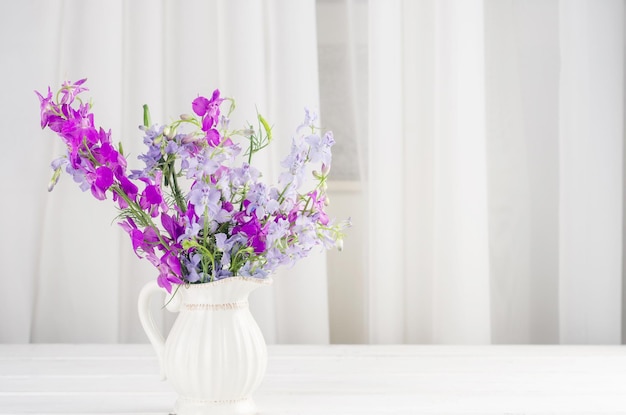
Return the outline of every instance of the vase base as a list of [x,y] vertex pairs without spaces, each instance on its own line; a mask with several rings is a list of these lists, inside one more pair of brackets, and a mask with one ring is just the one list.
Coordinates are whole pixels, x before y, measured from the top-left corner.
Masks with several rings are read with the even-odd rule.
[[205,400],[201,400],[183,397],[179,397],[174,407],[174,411],[175,415],[253,415],[257,413],[256,406],[251,398],[245,398],[234,400],[215,401]]

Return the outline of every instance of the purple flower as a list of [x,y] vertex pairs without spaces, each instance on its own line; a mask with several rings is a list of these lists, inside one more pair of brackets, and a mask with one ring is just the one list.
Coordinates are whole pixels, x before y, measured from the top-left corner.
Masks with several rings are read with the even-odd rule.
[[203,178],[211,175],[217,172],[220,166],[216,161],[212,159],[208,151],[201,153],[197,154],[192,158],[186,159],[185,168],[187,171],[187,178],[190,179],[202,180]]
[[176,252],[168,251],[161,258],[161,263],[166,265],[170,269],[173,274],[177,276],[181,274],[181,264]]
[[194,112],[195,113],[199,116],[203,116],[207,113],[209,106],[209,100],[201,95],[192,102],[192,108]]
[[173,141],[169,141],[166,146],[164,150],[166,154],[173,154],[177,153],[178,149],[179,146],[178,146],[177,142]]
[[[200,283],[238,275],[263,278],[281,266],[290,265],[307,255],[314,246],[321,245],[327,248],[341,245],[342,230],[348,225],[333,223],[326,213],[326,181],[331,160],[332,133],[322,134],[316,126],[317,115],[308,110],[292,141],[290,152],[282,161],[283,171],[274,187],[260,181],[261,173],[248,163],[238,161],[243,146],[234,140],[247,129],[230,128],[228,117],[221,114],[220,106],[224,100],[217,89],[209,98],[198,96],[191,104],[194,115],[185,115],[165,126],[141,127],[145,149],[137,158],[144,163],[144,168],[130,172],[121,145],[112,145],[110,131],[96,126],[89,101],[77,97],[86,90],[82,79],[74,83],[66,82],[55,96],[50,89],[44,94],[37,92],[40,108],[41,127],[54,131],[64,142],[67,153],[50,164],[54,171],[49,188],[54,186],[63,169],[73,177],[83,191],[89,190],[98,200],[104,200],[108,191],[121,211],[119,224],[129,236],[134,254],[149,261],[158,271],[157,283],[171,293],[173,284]],[[322,173],[312,172],[318,184],[307,192],[299,192],[310,163],[322,163]],[[256,143],[243,141],[251,154]],[[149,112],[144,108],[144,124],[149,125]]]
[[172,284],[181,285],[179,284],[184,284],[184,281],[178,276],[172,273],[172,271],[166,266],[162,264],[157,266],[159,271],[159,275],[157,278],[157,282],[159,286],[165,289],[168,293],[172,293]]
[[184,224],[178,221],[171,216],[165,213],[161,213],[161,222],[163,227],[169,234],[172,240],[178,241],[179,237],[185,233],[185,228]]
[[141,231],[132,219],[127,218],[125,222],[120,222],[120,226],[129,234],[134,252],[139,257],[141,257],[140,252],[151,255],[154,255],[154,249],[159,243],[159,237],[155,230],[149,227]]
[[248,236],[248,246],[252,247],[257,254],[264,252],[266,247],[265,236],[265,230],[263,229],[259,220],[255,214],[253,214],[249,217],[244,216],[243,212],[239,212],[235,217],[239,224],[232,229],[233,234],[242,233]]
[[184,264],[187,271],[186,280],[192,283],[199,281],[205,277],[204,272],[199,272],[201,264],[200,263],[202,259],[202,255],[198,253],[194,253],[188,258],[184,258]]
[[318,117],[318,116],[316,112],[308,108],[305,108],[305,118],[303,122],[297,129],[297,133],[300,133],[302,129],[306,128],[310,128],[311,130],[315,129],[315,125],[313,124],[317,121]]
[[183,284],[184,282],[181,276],[182,269],[180,260],[178,258],[178,252],[168,251],[161,257],[157,266],[159,273],[157,280],[158,285],[166,289],[170,294],[171,292],[172,284]]
[[289,192],[293,192],[297,190],[303,181],[304,177],[304,169],[307,159],[308,147],[305,142],[298,141],[294,138],[292,140],[291,153],[282,161],[281,166],[285,167],[287,171],[281,174],[279,178],[279,185],[283,188],[288,189]]
[[46,97],[35,91],[40,101],[40,106],[41,128],[44,129],[49,123],[51,118],[54,117],[59,118],[57,114],[58,111],[52,100],[52,93],[50,87],[48,87],[48,92]]
[[[138,187],[133,183],[125,176],[119,174],[118,178],[121,190],[128,198],[131,202],[135,202],[138,194]],[[124,209],[128,208],[128,204],[124,198],[117,195],[117,193],[114,193],[113,199],[118,202],[120,209]]]
[[262,267],[253,265],[249,260],[239,270],[239,275],[247,277],[259,278],[263,278],[267,277],[268,272],[264,269]]
[[80,168],[74,168],[71,163],[68,163],[66,167],[66,172],[71,175],[74,181],[79,184],[80,188],[83,192],[91,188],[91,183],[87,180],[87,176],[85,170]]
[[247,194],[246,199],[246,214],[249,215],[253,212],[255,212],[255,215],[261,218],[265,217],[266,213],[265,205],[269,202],[267,195],[266,186],[262,183],[254,183],[250,188]]
[[305,137],[305,141],[310,145],[309,156],[309,160],[314,163],[321,162],[326,166],[330,166],[332,157],[331,148],[335,142],[333,136],[332,132],[328,132],[322,137],[316,134]]
[[82,92],[87,91],[87,88],[82,86],[86,81],[88,79],[84,78],[72,83],[68,81],[64,82],[60,92],[60,104],[71,104],[74,100],[76,96]]
[[169,208],[163,199],[160,186],[161,177],[161,173],[160,171],[156,173],[154,182],[147,178],[142,179],[146,184],[144,191],[140,194],[139,204],[142,209],[149,213],[151,217],[157,217],[159,214],[159,209],[164,212]]
[[307,149],[306,143],[300,141],[293,138],[292,141],[290,154],[281,162],[281,166],[287,168],[290,174],[295,175],[293,176],[300,174],[304,166],[307,159],[308,147]]
[[219,90],[215,90],[210,100],[204,97],[200,96],[192,102],[192,109],[197,115],[202,117],[202,125],[201,129],[206,133],[205,137],[208,144],[212,147],[214,147],[220,144],[221,138],[218,131],[215,127],[218,123],[220,119],[220,111],[219,107],[223,100],[220,96]]
[[228,180],[233,187],[238,188],[242,187],[251,182],[255,182],[260,176],[260,172],[254,167],[244,162],[241,167],[230,169]]
[[108,189],[113,183],[113,173],[110,168],[105,166],[101,166],[96,169],[95,174],[95,179],[91,186],[91,191],[94,196],[95,197],[100,200],[104,200],[106,198],[105,193]]
[[203,215],[205,211],[212,217],[216,216],[221,209],[220,203],[220,191],[212,186],[206,184],[202,182],[196,182],[189,193],[189,201],[193,206],[194,211],[198,215]]
[[186,223],[185,230],[183,234],[178,237],[177,242],[181,242],[185,240],[193,240],[198,237],[199,232],[203,229],[202,224],[194,221],[190,223]]
[[276,218],[276,220],[269,223],[267,230],[266,242],[269,247],[273,246],[275,242],[281,239],[286,236],[289,232],[289,228],[290,224],[289,221],[283,218]]
[[216,129],[212,128],[209,128],[206,133],[206,138],[207,142],[211,147],[215,147],[220,144],[220,142],[221,138],[219,133]]
[[327,215],[324,210],[326,198],[324,194],[318,194],[318,190],[313,191],[307,194],[311,199],[312,205],[311,210],[314,214],[317,219],[321,224],[326,225],[329,223],[329,219]]

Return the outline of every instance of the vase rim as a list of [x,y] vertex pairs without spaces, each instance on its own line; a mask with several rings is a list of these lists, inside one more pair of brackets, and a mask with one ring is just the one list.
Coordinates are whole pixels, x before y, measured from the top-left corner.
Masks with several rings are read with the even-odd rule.
[[233,282],[238,281],[254,283],[261,285],[271,285],[274,280],[270,277],[263,278],[259,278],[240,276],[234,276],[232,277],[228,277],[213,281],[209,282],[192,284],[184,284],[183,287],[187,289],[199,289],[211,287],[218,285],[225,284],[229,282]]

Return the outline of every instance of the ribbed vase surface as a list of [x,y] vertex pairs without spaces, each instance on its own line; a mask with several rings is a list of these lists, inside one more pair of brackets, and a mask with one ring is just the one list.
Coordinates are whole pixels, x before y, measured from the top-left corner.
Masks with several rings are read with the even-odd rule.
[[263,336],[249,309],[248,302],[249,294],[258,287],[270,284],[271,280],[237,277],[233,277],[210,283],[181,286],[167,305],[168,310],[180,313],[179,314],[165,342],[156,328],[149,314],[149,298],[154,291],[156,284],[148,284],[141,292],[139,304],[139,312],[142,323],[160,359],[164,373],[179,396],[174,409],[176,415],[244,415],[257,413],[251,396],[263,379],[267,363],[267,350]]

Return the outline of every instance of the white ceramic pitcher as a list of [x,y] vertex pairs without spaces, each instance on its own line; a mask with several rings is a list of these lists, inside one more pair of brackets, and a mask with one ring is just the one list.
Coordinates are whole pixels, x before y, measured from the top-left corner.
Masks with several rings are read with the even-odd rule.
[[138,307],[141,323],[160,360],[162,376],[168,379],[179,396],[174,409],[176,415],[244,415],[257,413],[251,395],[263,379],[267,363],[267,350],[263,336],[248,307],[248,296],[257,287],[271,284],[271,279],[260,279],[240,277],[232,277],[209,283],[180,286],[173,296],[166,298],[168,310],[179,314],[166,340],[158,330],[150,313],[150,299],[153,294],[165,292],[153,281],[144,286],[139,295]]

